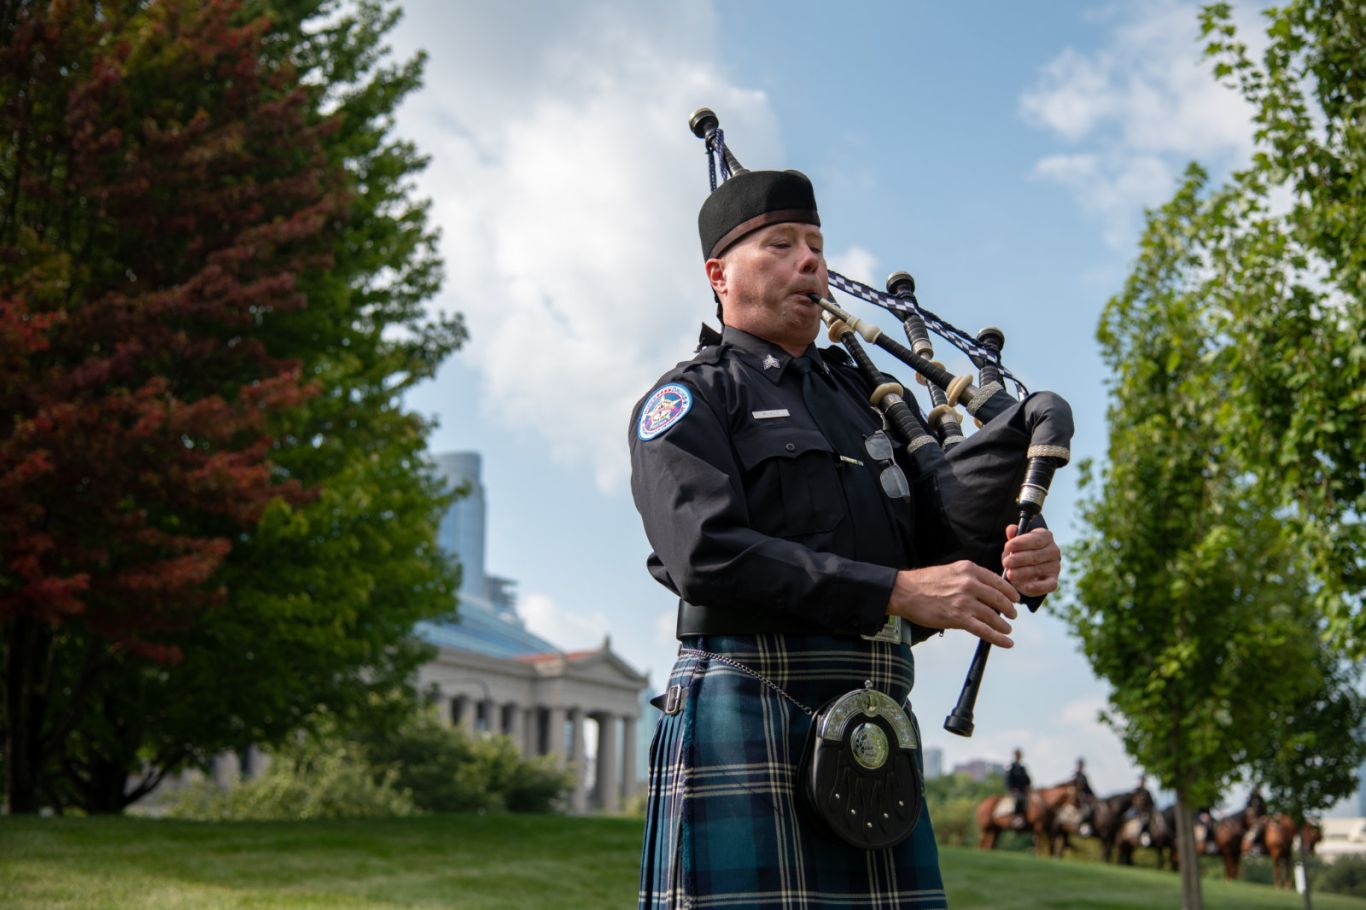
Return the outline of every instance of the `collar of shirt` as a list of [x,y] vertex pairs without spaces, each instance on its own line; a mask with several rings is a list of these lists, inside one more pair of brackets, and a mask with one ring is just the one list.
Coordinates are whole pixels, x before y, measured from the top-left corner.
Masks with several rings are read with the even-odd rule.
[[[758,372],[776,384],[780,381],[794,357],[781,347],[744,331],[725,325],[722,332],[722,344],[735,349],[741,358],[748,363]],[[829,376],[829,369],[813,342],[803,354],[814,363],[823,374]],[[769,356],[778,362],[777,368],[765,368],[764,363]]]

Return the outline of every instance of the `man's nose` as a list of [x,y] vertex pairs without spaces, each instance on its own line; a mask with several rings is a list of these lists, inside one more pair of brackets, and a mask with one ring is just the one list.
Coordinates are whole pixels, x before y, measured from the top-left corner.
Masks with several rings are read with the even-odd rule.
[[801,272],[808,273],[812,273],[818,270],[822,261],[823,261],[820,253],[810,247],[805,247],[804,251],[800,264]]

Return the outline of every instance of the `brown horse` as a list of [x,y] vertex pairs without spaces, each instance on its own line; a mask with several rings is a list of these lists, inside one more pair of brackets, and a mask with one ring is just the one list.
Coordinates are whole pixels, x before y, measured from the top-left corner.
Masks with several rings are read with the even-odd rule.
[[1048,830],[1051,854],[1055,857],[1062,857],[1065,851],[1071,848],[1070,836],[1087,836],[1091,830],[1089,823],[1090,816],[1087,809],[1095,798],[1091,793],[1084,794],[1078,791],[1074,782],[1058,785],[1057,789],[1063,789],[1070,784],[1073,790],[1057,802],[1049,820]]
[[1245,809],[1238,813],[1224,818],[1215,823],[1213,835],[1218,854],[1223,860],[1226,878],[1231,881],[1236,880],[1238,876],[1242,853],[1253,845],[1246,844],[1248,832],[1263,818],[1250,809]]
[[1273,886],[1277,888],[1290,888],[1293,884],[1292,870],[1295,832],[1294,821],[1288,815],[1278,815],[1265,818],[1264,839],[1265,849],[1271,860],[1273,872]]
[[[1264,837],[1265,849],[1272,862],[1274,888],[1293,888],[1294,852],[1297,844],[1295,824],[1290,816],[1283,814],[1266,818]],[[1305,853],[1312,853],[1321,835],[1321,830],[1307,821],[1298,833]]]
[[[1036,852],[1046,856],[1050,851],[1050,824],[1056,810],[1069,803],[1076,805],[1076,789],[1072,782],[1029,792],[1026,802],[1025,819],[1025,828],[1033,832]],[[1015,829],[1014,823],[1019,816],[1015,813],[1015,797],[1010,795],[987,797],[980,802],[975,812],[979,833],[979,848],[989,850],[996,848],[1001,831]]]

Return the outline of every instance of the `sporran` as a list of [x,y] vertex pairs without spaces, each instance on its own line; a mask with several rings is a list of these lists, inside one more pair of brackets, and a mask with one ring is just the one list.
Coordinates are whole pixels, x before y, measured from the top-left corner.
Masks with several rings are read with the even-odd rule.
[[816,713],[802,758],[800,780],[810,806],[832,833],[850,845],[867,850],[890,848],[910,837],[921,814],[924,789],[916,754],[919,744],[915,728],[906,711],[890,697],[872,688],[870,680],[862,690],[853,690],[834,699]]

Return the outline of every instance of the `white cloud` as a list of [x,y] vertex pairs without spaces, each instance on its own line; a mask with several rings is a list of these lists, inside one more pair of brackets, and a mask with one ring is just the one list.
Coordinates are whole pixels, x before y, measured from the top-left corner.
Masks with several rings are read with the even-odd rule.
[[1073,192],[1080,208],[1100,219],[1106,241],[1117,249],[1132,240],[1138,217],[1145,207],[1158,203],[1174,189],[1177,176],[1168,160],[1158,155],[1125,153],[1113,150],[1104,156],[1086,153],[1050,155],[1037,162],[1034,169],[1035,176],[1061,184]]
[[431,52],[425,89],[405,106],[398,126],[433,158],[419,190],[432,198],[448,275],[438,306],[464,312],[472,340],[461,356],[482,375],[484,413],[491,419],[537,432],[557,461],[590,465],[603,489],[620,487],[627,471],[624,435],[630,409],[664,368],[691,354],[699,321],[712,315],[692,218],[708,189],[703,145],[687,132],[687,115],[698,106],[710,106],[744,143],[736,149],[742,160],[778,164],[774,118],[764,95],[732,85],[712,53],[715,17],[707,4],[628,6],[592,3],[538,5],[532,17],[518,4],[484,6],[412,4],[395,40],[405,54],[422,45]]
[[[1067,47],[1042,68],[1037,81],[1020,98],[1020,115],[1028,121],[1053,132],[1074,151],[1047,156],[1036,164],[1035,175],[1068,188],[1083,208],[1102,222],[1107,242],[1118,248],[1133,243],[1144,207],[1164,202],[1186,162],[1194,158],[1217,170],[1244,162],[1252,149],[1251,109],[1237,93],[1213,80],[1211,62],[1203,59],[1196,4],[1170,1],[1155,4],[1115,7],[1107,12],[1115,24],[1104,46],[1088,54]],[[1241,8],[1235,14],[1242,36],[1254,48],[1261,43],[1257,17],[1251,9]]]
[[666,609],[661,609],[656,616],[654,624],[655,643],[664,648],[675,649],[677,645],[676,631],[677,627],[677,610],[671,607]]
[[865,248],[857,245],[828,257],[828,264],[830,269],[852,279],[877,287],[881,287],[881,280],[873,273],[877,266],[877,261],[873,254]]
[[567,610],[559,607],[551,597],[540,593],[529,593],[519,598],[517,611],[531,632],[549,641],[564,651],[582,650],[599,647],[610,631],[612,625],[606,615],[599,611],[585,613]]

